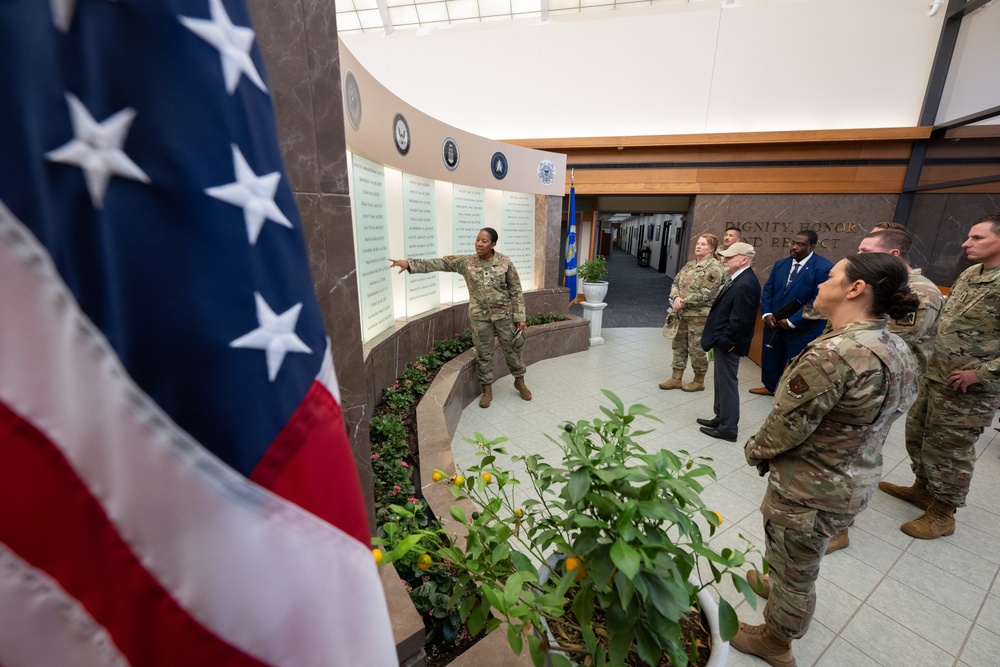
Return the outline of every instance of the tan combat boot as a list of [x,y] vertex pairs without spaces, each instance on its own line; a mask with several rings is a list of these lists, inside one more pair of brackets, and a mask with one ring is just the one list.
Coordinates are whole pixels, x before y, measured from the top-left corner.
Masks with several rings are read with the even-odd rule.
[[907,487],[902,486],[883,481],[878,484],[879,489],[888,494],[908,502],[923,510],[927,510],[933,502],[933,498],[928,490],[925,482],[917,478],[911,486]]
[[666,390],[676,389],[682,387],[682,381],[684,369],[674,369],[673,374],[671,379],[659,384],[659,388]]
[[526,387],[523,376],[515,379],[514,385],[515,389],[519,392],[521,398],[526,401],[530,401],[532,399],[532,395],[529,389]]
[[825,554],[829,554],[848,547],[850,543],[848,529],[845,528],[833,536],[829,542]]
[[694,379],[692,382],[682,385],[681,389],[686,392],[704,391],[705,389],[704,381],[705,377],[705,373],[697,373],[696,371]]
[[748,570],[746,574],[746,580],[757,594],[764,598],[769,598],[770,592],[770,586],[768,577],[757,572],[757,570]]
[[791,649],[791,639],[778,634],[765,623],[754,627],[740,621],[738,634],[730,640],[732,647],[744,653],[758,656],[773,667],[796,667],[796,662]]
[[955,521],[954,516],[956,508],[949,504],[934,500],[925,513],[916,519],[901,525],[901,531],[915,538],[928,540],[951,535],[955,532]]
[[490,406],[492,399],[492,389],[491,384],[482,384],[482,396],[478,405],[482,408],[487,408]]

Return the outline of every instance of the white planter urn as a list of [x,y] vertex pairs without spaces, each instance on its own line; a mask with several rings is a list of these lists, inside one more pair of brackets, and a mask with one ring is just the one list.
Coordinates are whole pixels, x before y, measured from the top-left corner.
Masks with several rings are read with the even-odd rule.
[[584,281],[582,284],[583,291],[586,301],[592,303],[603,303],[608,290],[608,281],[590,282]]

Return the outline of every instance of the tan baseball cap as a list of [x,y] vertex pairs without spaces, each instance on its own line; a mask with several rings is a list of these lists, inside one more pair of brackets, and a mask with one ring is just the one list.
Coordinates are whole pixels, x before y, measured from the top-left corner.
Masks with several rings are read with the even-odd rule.
[[738,255],[744,255],[751,258],[755,256],[755,249],[751,244],[743,242],[738,242],[733,244],[727,249],[719,251],[719,255],[723,257],[732,257]]

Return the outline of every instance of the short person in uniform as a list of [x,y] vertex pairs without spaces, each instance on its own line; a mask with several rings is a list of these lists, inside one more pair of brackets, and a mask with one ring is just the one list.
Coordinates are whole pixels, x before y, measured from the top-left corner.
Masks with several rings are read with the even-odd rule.
[[[701,335],[712,304],[724,283],[727,273],[722,263],[715,255],[720,240],[713,234],[705,234],[698,237],[694,249],[695,259],[687,263],[676,276],[671,287],[669,296],[672,301],[672,310],[679,319],[679,325],[672,344],[672,378],[658,385],[665,390],[680,388],[685,392],[704,391],[704,379],[708,369],[707,353],[701,348]],[[682,380],[689,356],[695,379],[691,383],[683,384]]]
[[483,391],[479,406],[489,408],[492,398],[494,339],[498,340],[510,371],[515,380],[514,385],[523,400],[531,400],[532,396],[524,382],[525,366],[521,357],[526,319],[522,288],[518,274],[510,258],[494,250],[499,235],[493,228],[485,227],[475,237],[475,255],[452,255],[435,259],[389,260],[392,266],[411,273],[442,271],[458,273],[464,277],[469,291],[469,315],[474,345],[477,351],[478,375]]
[[780,379],[770,413],[759,430],[745,445],[745,460],[769,480],[761,508],[766,539],[765,556],[772,570],[769,579],[752,569],[746,576],[750,585],[767,599],[763,624],[754,627],[742,622],[731,646],[742,652],[760,656],[772,666],[794,667],[791,641],[805,635],[817,605],[815,588],[821,561],[832,536],[848,526],[868,504],[881,474],[881,433],[908,409],[916,397],[917,362],[906,343],[887,329],[886,315],[897,320],[916,310],[918,299],[907,288],[908,267],[896,256],[875,253],[850,256],[836,264],[820,287],[813,306],[830,321],[831,331],[816,338],[794,359]]

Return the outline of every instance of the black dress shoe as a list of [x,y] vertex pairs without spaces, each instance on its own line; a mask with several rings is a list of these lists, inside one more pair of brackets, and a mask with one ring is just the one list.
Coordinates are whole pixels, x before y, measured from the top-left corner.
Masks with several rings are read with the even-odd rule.
[[714,438],[725,440],[731,442],[737,442],[737,434],[726,434],[715,428],[703,427],[699,429],[701,432]]
[[699,425],[711,428],[717,428],[721,422],[718,418],[707,419],[697,418],[696,421]]

